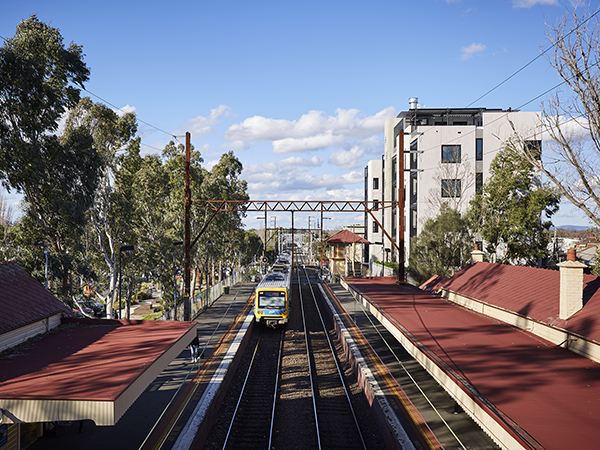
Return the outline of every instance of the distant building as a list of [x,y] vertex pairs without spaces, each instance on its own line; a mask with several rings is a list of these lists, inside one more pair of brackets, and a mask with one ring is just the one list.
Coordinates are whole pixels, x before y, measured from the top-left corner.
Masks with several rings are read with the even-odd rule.
[[365,233],[364,237],[372,243],[371,245],[364,245],[363,261],[369,265],[369,273],[373,272],[372,265],[374,261],[384,261],[383,241],[384,237],[381,227],[383,223],[383,209],[377,209],[377,203],[383,199],[383,160],[370,160],[364,170],[365,182],[365,199],[375,203],[367,205],[373,208],[372,217],[369,213],[365,213],[364,221],[365,225]]
[[[419,234],[426,219],[436,217],[443,202],[463,212],[467,209],[469,202],[489,176],[490,163],[507,140],[516,132],[525,137],[528,145],[541,151],[540,113],[480,108],[417,108],[417,98],[411,98],[410,109],[386,121],[384,131],[384,154],[382,160],[370,161],[365,170],[365,200],[397,201],[399,194],[399,181],[402,175],[404,182],[404,225],[405,262],[409,261],[410,241]],[[372,217],[365,215],[365,224],[368,241],[384,243],[371,245],[367,261],[371,262],[388,252],[390,261],[398,261],[398,253],[388,239],[376,234]],[[383,226],[396,242],[400,242],[400,219],[395,208],[381,210]],[[403,173],[399,173],[400,167],[398,158],[401,153],[403,160]],[[379,190],[368,185],[379,179]]]

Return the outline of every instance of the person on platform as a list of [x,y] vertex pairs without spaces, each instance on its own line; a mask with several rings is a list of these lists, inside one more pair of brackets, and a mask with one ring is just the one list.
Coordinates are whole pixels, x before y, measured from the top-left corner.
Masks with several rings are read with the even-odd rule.
[[192,341],[189,346],[191,352],[191,356],[192,362],[196,362],[198,359],[198,354],[199,340],[197,334],[194,339]]

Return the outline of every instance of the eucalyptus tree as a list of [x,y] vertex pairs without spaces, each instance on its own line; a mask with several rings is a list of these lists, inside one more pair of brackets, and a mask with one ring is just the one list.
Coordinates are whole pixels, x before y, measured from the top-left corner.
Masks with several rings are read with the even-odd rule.
[[[200,199],[207,200],[231,200],[244,202],[250,200],[247,191],[247,182],[240,177],[243,168],[242,164],[233,153],[230,151],[223,154],[220,159],[204,177],[200,192]],[[233,249],[240,244],[240,236],[236,236],[236,232],[242,228],[242,221],[245,214],[241,211],[229,211],[217,214],[202,240],[204,247],[204,253],[208,256],[206,266],[206,273],[213,273],[214,270],[208,260],[216,263],[219,267],[218,272],[220,277],[222,271],[222,265],[234,262]],[[211,212],[205,209],[201,214],[203,214],[203,224],[209,219]]]
[[[81,128],[86,129],[91,134],[94,146],[101,160],[100,177],[88,215],[89,237],[88,241],[91,248],[85,255],[90,263],[94,265],[96,273],[99,277],[99,287],[107,289],[107,314],[110,314],[117,293],[118,261],[119,248],[124,244],[129,244],[133,238],[128,223],[131,208],[131,177],[140,167],[139,138],[136,139],[137,125],[134,113],[119,114],[101,103],[94,103],[87,97],[83,97],[76,107],[70,110],[65,127],[66,131]],[[102,281],[106,279],[106,287]]]
[[497,154],[490,164],[490,177],[483,185],[481,193],[471,200],[469,215],[472,231],[479,234],[484,242],[484,249],[491,259],[503,263],[526,264],[532,265],[537,263],[538,259],[547,256],[548,234],[543,232],[551,227],[550,217],[558,210],[560,195],[556,189],[542,182],[532,163],[520,156],[507,146]]
[[7,190],[14,190],[23,194],[25,199],[24,214],[31,219],[27,224],[37,229],[35,233],[42,235],[59,261],[61,272],[61,297],[69,296],[69,277],[76,255],[80,253],[80,240],[85,224],[85,215],[91,204],[97,183],[101,160],[93,145],[93,140],[86,128],[78,127],[66,130],[62,136],[58,135],[60,120],[68,108],[74,107],[80,99],[80,88],[89,77],[89,70],[83,60],[82,47],[72,43],[66,48],[59,30],[42,23],[34,15],[18,24],[14,37],[7,39],[0,49],[0,179]]
[[443,203],[437,216],[427,219],[420,234],[412,240],[408,269],[417,281],[421,284],[433,275],[438,275],[444,277],[450,277],[467,264],[469,260],[472,247],[472,235],[469,228],[467,219],[457,210]]

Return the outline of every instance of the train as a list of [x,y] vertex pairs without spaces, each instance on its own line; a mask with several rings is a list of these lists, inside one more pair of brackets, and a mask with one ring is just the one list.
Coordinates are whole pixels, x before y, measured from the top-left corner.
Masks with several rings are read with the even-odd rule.
[[291,281],[292,273],[290,259],[284,255],[279,257],[271,267],[269,271],[257,286],[255,290],[254,311],[255,320],[271,327],[285,324],[289,321],[291,296]]

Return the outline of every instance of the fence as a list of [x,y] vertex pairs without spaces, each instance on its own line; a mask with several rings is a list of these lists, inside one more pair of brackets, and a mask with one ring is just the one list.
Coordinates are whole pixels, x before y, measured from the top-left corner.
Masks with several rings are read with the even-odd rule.
[[373,261],[371,264],[370,276],[377,277],[381,277],[398,276],[398,270],[388,267]]
[[[225,292],[226,289],[242,281],[244,270],[240,271],[234,271],[231,276],[224,279],[220,282],[208,288],[196,292],[191,301],[191,317],[194,317],[208,307]],[[175,307],[163,313],[164,314],[156,320],[175,320]],[[182,301],[176,306],[177,310],[177,319],[182,320],[184,316],[184,305]]]

